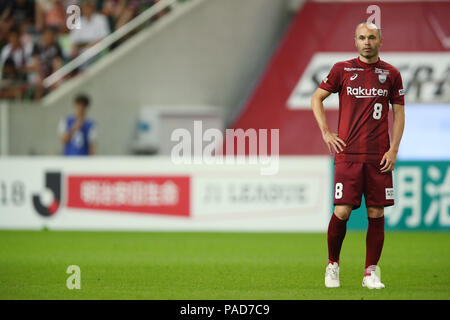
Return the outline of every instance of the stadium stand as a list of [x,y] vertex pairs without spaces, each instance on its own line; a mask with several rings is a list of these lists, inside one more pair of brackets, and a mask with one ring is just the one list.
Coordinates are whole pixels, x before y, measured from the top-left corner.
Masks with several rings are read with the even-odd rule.
[[[66,79],[75,76],[86,68],[85,64],[49,87],[44,84],[45,78],[78,56],[88,48],[94,45],[111,33],[123,26],[159,1],[159,0],[53,0],[13,0],[0,4],[0,47],[2,72],[0,88],[0,99],[17,100],[15,99],[38,100]],[[81,13],[81,22],[84,28],[68,30],[67,22],[67,12],[71,12],[69,7],[74,5],[79,6]],[[170,11],[169,7],[165,8],[140,27],[142,29]],[[112,50],[132,35],[132,34],[115,43],[105,51]]]
[[[7,102],[3,109],[8,120],[9,130],[5,129],[9,143],[8,152],[12,155],[34,154],[39,155],[61,155],[59,139],[55,139],[55,130],[61,118],[73,111],[73,98],[82,91],[92,97],[91,116],[98,121],[99,128],[98,143],[98,155],[130,155],[130,136],[136,126],[135,122],[143,107],[171,109],[170,106],[190,111],[192,107],[215,106],[222,110],[228,123],[234,116],[234,112],[247,98],[278,44],[292,17],[283,1],[259,0],[189,0],[182,2],[174,0],[162,0],[129,22],[129,26],[139,29],[138,25],[147,23],[163,4],[172,3],[170,13],[151,23],[151,27],[145,27],[99,59],[78,76],[68,79],[38,101],[21,101]],[[58,81],[68,72],[82,64],[88,53],[102,53],[103,49],[129,35],[121,28],[74,60],[67,63],[44,81]]]

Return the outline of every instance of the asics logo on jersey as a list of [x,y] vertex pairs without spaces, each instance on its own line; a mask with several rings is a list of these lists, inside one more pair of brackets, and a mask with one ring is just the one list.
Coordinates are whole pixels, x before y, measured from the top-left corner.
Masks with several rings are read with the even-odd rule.
[[354,96],[357,98],[373,98],[378,96],[383,97],[387,97],[388,95],[388,90],[386,89],[380,89],[374,88],[368,89],[360,87],[356,88],[348,87],[346,87],[347,95]]
[[350,79],[351,80],[353,80],[357,78],[358,74],[355,73]]

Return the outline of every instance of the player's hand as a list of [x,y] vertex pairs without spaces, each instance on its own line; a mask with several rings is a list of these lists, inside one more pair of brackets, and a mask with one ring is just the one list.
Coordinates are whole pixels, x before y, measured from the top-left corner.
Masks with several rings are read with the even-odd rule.
[[73,123],[72,129],[75,133],[77,131],[82,127],[83,123],[83,119],[77,119],[74,124]]
[[332,155],[332,148],[334,149],[336,153],[340,153],[344,148],[346,146],[345,142],[341,139],[335,134],[327,130],[322,133],[323,139],[325,143],[326,143],[330,153]]
[[390,172],[394,170],[396,160],[397,152],[391,149],[384,154],[382,159],[379,165],[383,167],[380,169],[382,173],[385,173]]

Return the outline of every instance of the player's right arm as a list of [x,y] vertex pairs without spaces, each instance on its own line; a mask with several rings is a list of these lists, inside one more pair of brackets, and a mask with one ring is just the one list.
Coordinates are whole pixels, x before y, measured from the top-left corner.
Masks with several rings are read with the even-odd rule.
[[62,143],[66,144],[71,140],[74,133],[79,130],[82,124],[82,121],[80,120],[75,121],[75,122],[69,130],[66,128],[66,124],[64,119],[61,119],[59,125],[59,131]]
[[331,155],[332,151],[332,147],[336,153],[343,151],[343,147],[346,146],[345,142],[341,139],[335,134],[330,131],[326,121],[326,118],[323,103],[323,101],[332,93],[328,91],[321,88],[317,88],[311,99],[311,104],[314,115],[322,134],[322,137],[328,148]]

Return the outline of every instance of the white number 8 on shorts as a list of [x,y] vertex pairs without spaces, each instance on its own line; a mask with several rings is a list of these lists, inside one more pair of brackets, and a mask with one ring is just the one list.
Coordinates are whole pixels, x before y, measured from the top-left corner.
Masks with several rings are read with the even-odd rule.
[[335,199],[341,199],[343,194],[343,184],[339,182],[335,184]]

